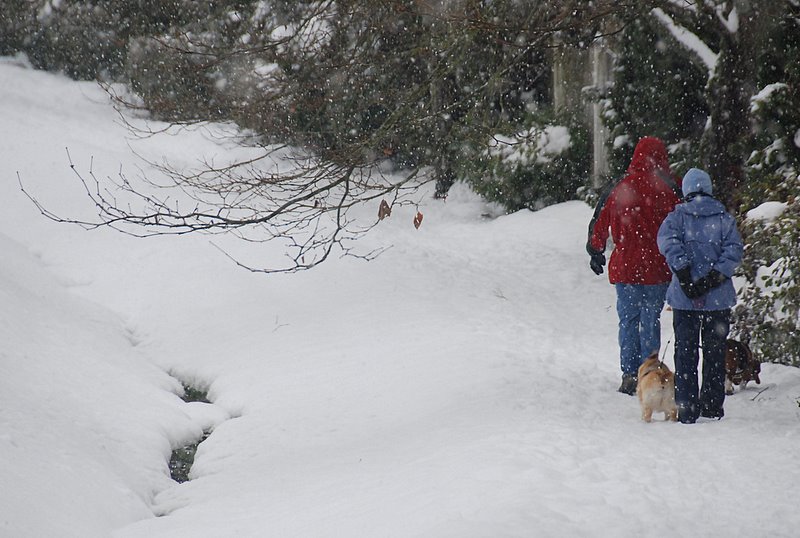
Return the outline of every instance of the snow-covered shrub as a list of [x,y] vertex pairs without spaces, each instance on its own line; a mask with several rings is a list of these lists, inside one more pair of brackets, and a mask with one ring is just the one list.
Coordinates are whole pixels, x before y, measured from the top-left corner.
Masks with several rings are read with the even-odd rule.
[[28,55],[35,67],[51,70],[61,71],[72,77],[80,79],[100,78],[110,80],[118,74],[124,61],[125,49],[124,25],[119,12],[113,9],[113,5],[91,2],[48,2],[42,2],[35,18],[35,26],[31,28],[26,42]]
[[129,39],[147,35],[161,35],[170,27],[203,17],[208,10],[208,3],[185,0],[140,0],[133,2],[126,0],[4,0],[0,14],[0,54],[25,53],[35,68],[62,72],[76,79],[99,79],[114,82],[123,74]]
[[234,120],[244,127],[259,130],[267,124],[275,132],[275,122],[266,120],[274,115],[274,102],[280,89],[275,86],[282,76],[281,67],[275,62],[276,43],[270,29],[279,24],[266,2],[245,3],[234,0],[225,0],[199,8],[192,19],[179,21],[158,33],[131,39],[125,69],[125,76],[131,87],[156,118],[181,121],[216,119]]
[[132,40],[130,46],[125,69],[131,90],[141,99],[144,105],[156,120],[189,120],[202,118],[209,119],[220,115],[212,113],[220,108],[214,100],[212,79],[202,65],[202,57],[181,52],[180,48],[189,46],[184,39],[164,37],[158,40],[147,37]]
[[35,24],[35,11],[32,9],[28,0],[4,0],[3,7],[0,11],[0,55],[10,55],[24,51],[24,44],[26,37]]
[[510,211],[526,208],[536,210],[552,204],[578,198],[578,188],[586,185],[589,179],[590,152],[587,130],[576,121],[562,120],[533,123],[527,130],[511,135],[495,135],[488,148],[475,159],[465,159],[464,166],[459,172],[472,186],[474,190],[489,200],[500,203]]
[[742,268],[746,283],[740,290],[740,303],[735,309],[733,334],[750,340],[754,352],[764,361],[800,366],[800,196],[796,196],[787,204],[774,202],[763,204],[749,213],[742,227],[746,245],[744,261]]
[[742,269],[746,281],[740,290],[740,303],[734,311],[734,333],[751,337],[751,345],[763,360],[800,366],[800,105],[800,23],[794,18],[787,18],[771,38],[772,48],[767,48],[761,62],[760,89],[751,100],[750,111],[754,133],[751,153],[746,167],[747,183],[741,194],[744,208],[751,208],[742,226],[746,247]]

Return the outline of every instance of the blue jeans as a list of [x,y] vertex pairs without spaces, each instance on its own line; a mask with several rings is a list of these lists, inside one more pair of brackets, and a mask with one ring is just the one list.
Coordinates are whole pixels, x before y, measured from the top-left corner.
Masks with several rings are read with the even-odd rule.
[[617,295],[617,310],[619,322],[620,366],[623,374],[636,376],[641,362],[653,353],[660,351],[660,316],[664,306],[668,284],[645,285],[637,284],[615,284]]
[[[673,323],[675,331],[675,398],[678,409],[678,417],[681,422],[693,422],[700,416],[721,418],[723,415],[726,341],[729,331],[730,309],[713,311],[673,310]],[[699,347],[701,338],[703,352],[702,387],[698,382]]]

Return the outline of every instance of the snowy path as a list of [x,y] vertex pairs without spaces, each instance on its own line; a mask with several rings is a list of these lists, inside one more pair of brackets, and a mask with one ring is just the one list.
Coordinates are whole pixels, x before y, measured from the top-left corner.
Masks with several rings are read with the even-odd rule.
[[[687,428],[667,423],[642,424],[635,399],[618,394],[612,287],[587,271],[581,249],[589,209],[577,202],[533,215],[524,213],[490,222],[438,226],[434,217],[426,221],[432,230],[414,236],[370,264],[344,262],[279,285],[282,297],[270,305],[275,289],[263,292],[264,320],[279,319],[284,326],[260,335],[255,327],[237,330],[253,339],[246,347],[261,350],[230,369],[212,362],[203,366],[216,371],[212,388],[221,406],[242,407],[243,416],[220,428],[199,453],[196,484],[168,491],[157,500],[163,508],[184,507],[167,518],[145,521],[119,536],[176,536],[198,524],[209,536],[224,535],[231,521],[244,520],[242,531],[262,525],[274,536],[530,536],[533,528],[545,535],[582,536],[598,528],[619,536],[662,536],[666,524],[686,530],[675,535],[717,534],[708,513],[722,513],[728,526],[780,536],[787,533],[786,515],[764,519],[796,484],[797,472],[778,473],[767,489],[742,507],[741,496],[757,485],[765,433],[758,423],[783,409],[787,437],[769,442],[787,465],[797,440],[792,422],[798,419],[789,396],[747,391],[729,399],[727,420]],[[223,336],[209,356],[220,357],[229,343]],[[180,367],[202,369],[203,360],[194,356]],[[649,521],[655,514],[669,514],[655,527]],[[666,314],[665,340],[671,335]]]
[[[411,210],[397,210],[366,241],[394,246],[375,261],[334,260],[307,274],[265,277],[238,270],[202,237],[140,241],[101,231],[91,233],[43,221],[19,192],[15,178],[6,173],[1,193],[8,206],[0,216],[4,257],[0,265],[0,293],[7,308],[0,318],[0,335],[8,345],[0,353],[0,460],[14,463],[0,474],[5,491],[0,504],[14,509],[0,516],[0,537],[6,526],[17,537],[298,537],[760,536],[791,537],[800,526],[796,504],[800,472],[795,460],[800,424],[800,371],[765,364],[761,384],[727,399],[725,420],[688,426],[659,422],[642,424],[636,399],[615,393],[619,380],[613,288],[588,270],[583,247],[590,208],[579,202],[487,220],[480,217],[485,207],[461,188],[445,204],[426,200],[421,230],[411,227]],[[86,209],[64,162],[64,145],[78,160],[96,156],[96,168],[110,174],[137,166],[121,128],[96,87],[0,64],[0,76],[13,82],[0,89],[0,115],[14,120],[15,130],[3,139],[7,164],[54,204]],[[219,425],[198,450],[192,481],[176,486],[165,475],[169,450],[203,430],[202,421]],[[216,146],[196,132],[164,140],[129,142],[145,154],[190,157],[192,151],[211,151]],[[194,416],[174,394],[176,382],[164,372],[208,388],[214,410]],[[669,312],[664,314],[663,341],[671,337]]]

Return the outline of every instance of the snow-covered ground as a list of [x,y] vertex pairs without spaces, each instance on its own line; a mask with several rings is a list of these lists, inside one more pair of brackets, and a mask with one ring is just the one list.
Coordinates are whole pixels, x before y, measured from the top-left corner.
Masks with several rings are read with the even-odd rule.
[[[798,447],[800,443],[800,370],[764,364],[761,383],[727,398],[725,419],[688,426],[665,422],[642,423],[636,399],[616,392],[619,381],[613,287],[589,271],[583,245],[591,209],[579,202],[489,219],[483,203],[459,186],[445,203],[426,198],[420,207],[426,218],[418,231],[411,224],[413,209],[398,209],[363,241],[391,248],[373,262],[336,258],[307,273],[261,276],[238,268],[202,236],[137,239],[106,230],[89,231],[43,219],[19,189],[17,175],[45,205],[80,215],[93,210],[69,168],[65,147],[78,165],[102,177],[144,166],[134,151],[150,159],[194,160],[231,151],[198,131],[137,141],[128,134],[99,87],[27,69],[11,59],[0,60],[0,163],[0,485],[0,536],[9,538],[352,537],[796,536],[800,528]],[[209,427],[214,431],[200,446],[190,482],[176,484],[168,476],[170,450],[196,438]],[[212,404],[184,404],[179,380],[208,389]],[[272,245],[237,246],[255,259],[281,256]],[[671,317],[664,312],[663,339],[671,366]]]

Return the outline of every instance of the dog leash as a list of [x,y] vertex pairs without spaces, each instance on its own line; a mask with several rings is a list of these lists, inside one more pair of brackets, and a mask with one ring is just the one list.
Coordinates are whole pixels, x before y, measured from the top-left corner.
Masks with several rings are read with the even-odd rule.
[[664,347],[663,353],[662,353],[660,361],[660,365],[664,365],[664,360],[667,350],[668,347],[674,333],[673,333],[667,341]]

